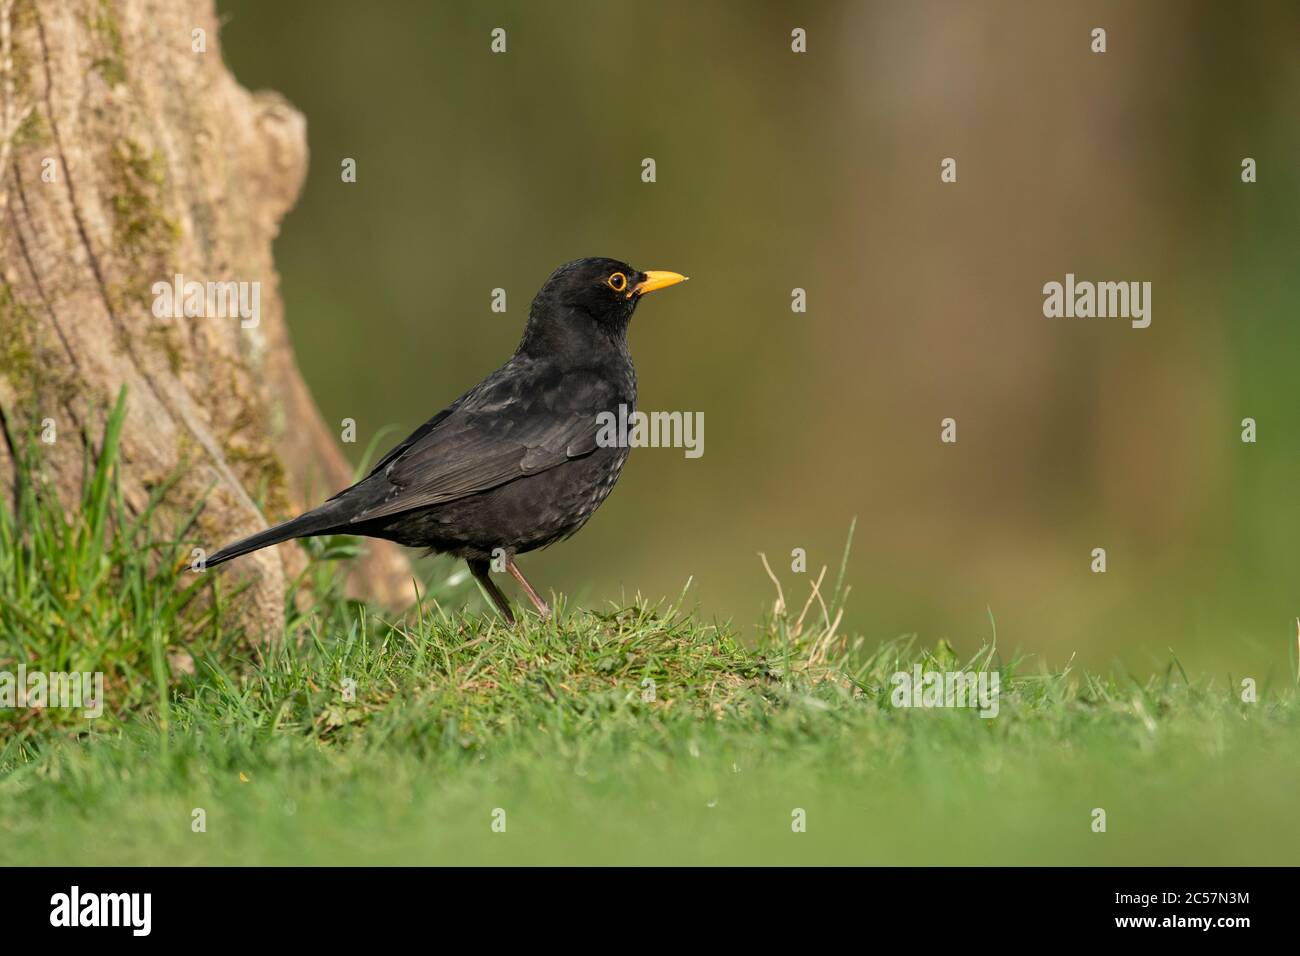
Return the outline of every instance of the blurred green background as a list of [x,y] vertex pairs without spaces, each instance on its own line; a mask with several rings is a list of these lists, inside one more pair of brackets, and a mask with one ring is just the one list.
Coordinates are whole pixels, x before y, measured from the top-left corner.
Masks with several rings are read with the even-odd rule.
[[[748,623],[773,593],[755,553],[766,552],[799,602],[807,586],[789,571],[791,548],[807,549],[810,572],[837,561],[851,518],[858,516],[847,626],[875,638],[913,632],[969,650],[989,636],[991,608],[1001,644],[1098,667],[1116,657],[1140,671],[1165,662],[1172,646],[1186,666],[1279,678],[1294,666],[1300,595],[1300,422],[1297,418],[1296,226],[1300,207],[1300,7],[1293,3],[515,3],[220,2],[224,56],[243,85],[281,91],[307,116],[312,163],[304,193],[275,247],[299,363],[328,421],[358,421],[354,461],[381,428],[412,429],[508,358],[533,294],[556,264],[588,254],[689,273],[693,282],[643,302],[631,330],[643,408],[705,412],[705,456],[691,461],[672,448],[637,450],[611,498],[578,538],[523,562],[533,581],[586,602],[678,593],[691,575],[702,611]],[[1042,285],[1070,273],[1093,281],[1151,281],[1153,324],[1043,318]],[[940,419],[958,419],[958,444],[939,443]],[[1092,548],[1107,548],[1109,572],[1090,573]],[[508,313],[490,312],[490,290],[508,289]],[[1240,442],[1243,417],[1259,421],[1258,444]],[[489,52],[492,28],[507,29],[508,53]],[[808,313],[790,312],[792,288],[808,289]],[[942,158],[958,160],[958,182],[940,184]],[[1255,157],[1260,181],[1242,184],[1240,162]],[[1090,52],[1090,30],[1106,28],[1108,52]],[[790,52],[792,28],[807,30],[808,53]],[[342,158],[357,159],[358,182],[341,183]],[[641,183],[642,158],[656,159],[658,182]]]

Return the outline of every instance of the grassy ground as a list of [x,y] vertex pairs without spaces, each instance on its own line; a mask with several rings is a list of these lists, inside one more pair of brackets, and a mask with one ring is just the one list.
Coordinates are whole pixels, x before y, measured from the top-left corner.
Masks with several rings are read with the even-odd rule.
[[[972,661],[958,661],[948,647],[840,637],[833,628],[845,588],[823,578],[825,602],[781,601],[751,630],[706,621],[684,602],[588,610],[561,608],[556,621],[505,629],[458,574],[436,576],[419,608],[395,618],[341,598],[328,560],[317,561],[300,589],[313,595],[306,610],[292,609],[285,639],[255,648],[227,627],[215,573],[177,579],[168,571],[182,556],[175,543],[156,543],[149,514],[132,520],[116,492],[112,426],[101,461],[88,465],[84,506],[66,520],[33,482],[0,510],[0,670],[103,670],[108,704],[96,721],[55,709],[0,709],[0,864],[517,863],[1296,863],[1299,848],[1293,796],[1300,791],[1300,713],[1294,681],[1279,679],[1247,704],[1230,678],[1189,678],[1174,660],[1156,676],[1092,675],[1029,666],[990,645]],[[890,675],[920,662],[926,670],[996,669],[1003,685],[996,719],[957,709],[897,709],[890,704]],[[1106,810],[1106,832],[1093,832],[1094,809]]]

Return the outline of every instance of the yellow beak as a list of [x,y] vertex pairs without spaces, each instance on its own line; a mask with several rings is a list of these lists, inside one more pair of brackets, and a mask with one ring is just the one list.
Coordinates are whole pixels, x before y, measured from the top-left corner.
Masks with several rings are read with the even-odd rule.
[[636,285],[632,287],[628,294],[629,298],[633,294],[641,295],[687,281],[688,277],[671,271],[647,271],[643,273],[644,279]]

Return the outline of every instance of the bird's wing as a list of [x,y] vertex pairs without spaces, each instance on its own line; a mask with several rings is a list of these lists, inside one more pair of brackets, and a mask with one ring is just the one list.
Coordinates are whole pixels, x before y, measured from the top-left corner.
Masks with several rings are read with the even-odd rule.
[[461,498],[556,466],[572,458],[588,454],[597,447],[598,411],[617,403],[614,385],[590,371],[520,376],[499,373],[489,378],[390,452],[365,482],[381,484],[381,497],[351,517],[352,522],[372,520]]

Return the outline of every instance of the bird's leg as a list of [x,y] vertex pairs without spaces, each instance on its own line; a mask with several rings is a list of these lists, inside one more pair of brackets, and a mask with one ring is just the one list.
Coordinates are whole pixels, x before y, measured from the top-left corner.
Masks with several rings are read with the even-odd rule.
[[547,619],[552,615],[550,609],[546,603],[537,593],[524,576],[522,572],[511,557],[506,567],[525,591],[538,612],[543,621]]
[[490,565],[487,560],[466,560],[473,575],[487,593],[508,624],[514,625],[515,619],[506,597],[491,578]]

